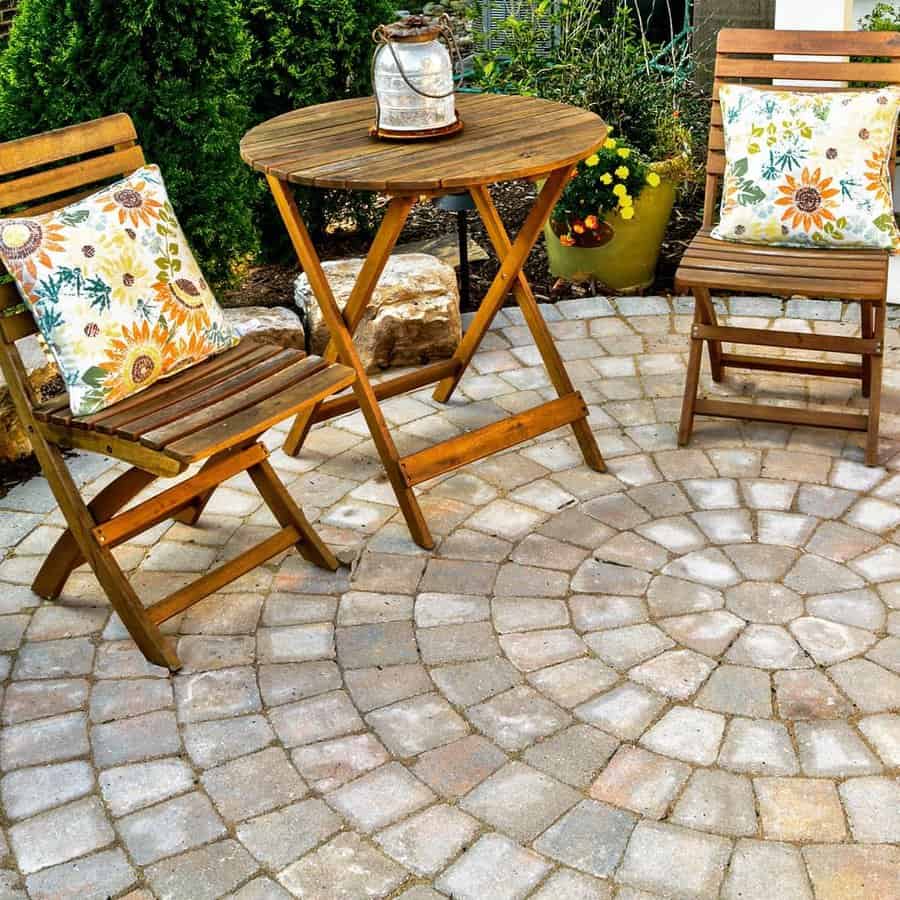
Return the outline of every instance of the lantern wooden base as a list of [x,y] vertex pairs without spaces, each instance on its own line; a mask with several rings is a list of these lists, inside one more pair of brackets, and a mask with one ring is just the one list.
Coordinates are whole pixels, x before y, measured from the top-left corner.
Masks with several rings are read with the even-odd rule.
[[456,121],[450,125],[439,128],[416,131],[404,131],[379,128],[376,124],[369,127],[369,132],[370,137],[383,140],[400,141],[413,141],[437,139],[458,134],[463,130],[463,121],[457,117]]

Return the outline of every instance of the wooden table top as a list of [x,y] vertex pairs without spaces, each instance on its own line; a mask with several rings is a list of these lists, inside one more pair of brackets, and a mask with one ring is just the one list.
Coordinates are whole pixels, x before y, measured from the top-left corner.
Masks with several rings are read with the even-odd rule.
[[391,193],[412,193],[457,189],[543,175],[563,166],[575,164],[598,149],[606,137],[607,127],[599,116],[575,107],[536,98],[486,94],[458,94],[457,108],[465,129],[455,136],[423,141],[404,142],[376,140],[367,133],[374,120],[373,98],[356,98],[301,109],[278,116],[251,129],[240,142],[241,157],[255,169],[293,183],[315,187],[381,191]]

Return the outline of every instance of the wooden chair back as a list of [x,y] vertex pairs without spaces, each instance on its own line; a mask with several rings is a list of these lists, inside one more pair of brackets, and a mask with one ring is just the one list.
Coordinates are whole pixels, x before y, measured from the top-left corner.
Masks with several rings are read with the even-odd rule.
[[[788,90],[816,92],[852,89],[854,84],[900,84],[900,32],[762,30],[758,29],[722,29],[718,35],[714,77],[707,163],[706,190],[703,225],[709,228],[714,222],[725,164],[724,139],[719,91],[723,84],[737,83],[771,88],[775,79],[804,81],[802,85],[784,86]],[[816,57],[838,57],[836,61]],[[834,85],[848,83],[847,88]],[[873,58],[884,61],[865,61]]]
[[[144,164],[144,155],[130,117],[123,112],[95,120],[0,144],[0,219],[50,212],[91,194],[105,184],[130,174]],[[38,331],[35,320],[23,304],[14,283],[0,283],[0,364],[14,400],[33,409],[37,401],[30,388],[15,342]],[[0,277],[8,274],[0,262]]]

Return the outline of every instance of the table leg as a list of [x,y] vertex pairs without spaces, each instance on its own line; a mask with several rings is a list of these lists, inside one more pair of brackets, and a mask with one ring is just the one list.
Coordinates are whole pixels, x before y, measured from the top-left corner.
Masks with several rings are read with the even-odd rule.
[[[554,206],[562,193],[569,178],[571,167],[555,170],[549,177],[508,252],[500,254],[501,266],[471,323],[466,330],[454,355],[455,361],[459,364],[455,373],[439,383],[433,394],[435,400],[447,402],[458,384],[488,329],[520,273]],[[477,205],[477,189],[472,189],[471,193]]]
[[[512,290],[526,322],[532,334],[556,392],[560,398],[576,392],[551,334],[541,313],[525,274],[520,270]],[[512,248],[512,244],[487,188],[482,186],[472,189],[471,193],[494,249],[501,260],[508,256]],[[585,417],[570,423],[586,464],[595,471],[606,472],[606,466],[592,430]]]
[[[343,310],[342,317],[351,336],[355,333],[363,314],[399,236],[415,203],[415,197],[396,197],[391,199],[383,219]],[[297,415],[283,448],[287,455],[296,456],[303,444],[310,428],[314,421],[315,407]],[[334,362],[338,357],[338,348],[332,336],[322,356],[327,362]]]
[[416,543],[426,549],[433,548],[434,542],[411,486],[400,466],[400,457],[377,401],[374,391],[354,345],[349,323],[357,324],[368,302],[406,216],[415,199],[397,199],[373,246],[347,305],[348,310],[343,316],[338,307],[317,253],[296,204],[290,185],[273,176],[266,177],[300,262],[321,309],[334,346],[334,352],[341,362],[355,370],[357,377],[353,387],[360,409],[365,419],[412,536]]
[[[497,275],[505,289],[496,298],[491,297],[496,281],[469,327],[456,355],[461,365],[455,374],[439,383],[434,396],[445,403],[458,383],[511,287],[528,326],[531,331],[555,389],[560,398],[576,392],[536,302],[522,267],[569,178],[570,166],[553,172],[547,181],[515,242],[511,241],[486,186],[473,187],[470,192],[501,265],[501,272]],[[586,463],[594,470],[604,472],[606,467],[592,431],[585,417],[570,423]]]

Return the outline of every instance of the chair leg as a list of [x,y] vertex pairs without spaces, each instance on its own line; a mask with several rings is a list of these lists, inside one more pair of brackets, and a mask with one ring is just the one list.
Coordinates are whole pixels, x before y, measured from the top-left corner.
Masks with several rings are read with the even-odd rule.
[[692,336],[684,391],[681,417],[678,438],[678,445],[685,446],[689,441],[692,433],[695,405],[702,359],[703,340]]
[[[43,599],[54,600],[60,596],[67,580],[73,570],[83,563],[85,559],[73,534],[71,528],[67,528],[53,546],[33,582],[32,590]],[[157,476],[139,468],[131,468],[105,487],[87,506],[94,522],[102,522],[112,517],[146,487],[156,480]]]
[[[875,334],[874,315],[873,303],[866,301],[862,301],[860,306],[861,332],[862,338],[872,338]],[[861,382],[861,393],[864,398],[870,398],[872,376],[871,357],[867,354],[863,354],[861,360],[863,372]]]
[[870,361],[870,386],[868,416],[868,423],[865,458],[866,465],[873,466],[878,465],[880,411],[881,399],[885,323],[886,315],[886,304],[883,302],[875,307],[874,337],[879,340],[879,352],[868,357]]
[[339,562],[312,527],[299,507],[294,501],[268,460],[263,460],[246,471],[282,528],[293,525],[302,536],[296,545],[298,552],[315,565],[334,571],[338,568]]
[[[714,304],[708,289],[696,287],[692,289],[695,300],[695,321],[705,325],[716,326],[718,322]],[[713,382],[721,383],[724,372],[721,360],[722,353],[720,340],[708,340],[707,345]]]
[[149,620],[145,609],[109,549],[99,544],[92,530],[97,523],[91,511],[81,497],[59,449],[45,441],[39,434],[33,434],[32,444],[45,476],[64,515],[81,554],[89,564],[113,607],[144,656],[154,664],[174,670],[180,668],[180,662],[171,642],[164,638],[157,626]]

